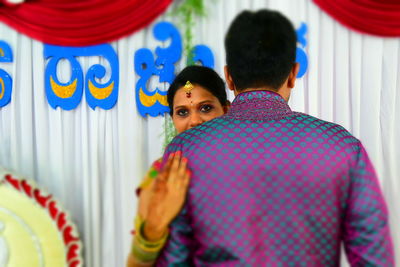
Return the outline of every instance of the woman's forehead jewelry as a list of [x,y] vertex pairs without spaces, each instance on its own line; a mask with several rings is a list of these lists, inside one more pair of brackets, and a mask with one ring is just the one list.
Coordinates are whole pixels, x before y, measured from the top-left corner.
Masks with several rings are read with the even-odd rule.
[[190,81],[187,81],[184,87],[184,91],[186,92],[186,97],[189,98],[191,97],[191,91],[192,91],[194,87],[191,83]]

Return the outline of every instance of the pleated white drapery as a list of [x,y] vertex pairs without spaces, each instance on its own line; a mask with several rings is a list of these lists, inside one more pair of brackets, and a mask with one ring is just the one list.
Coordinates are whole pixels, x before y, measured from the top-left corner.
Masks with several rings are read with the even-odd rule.
[[[81,103],[76,109],[69,111],[52,109],[47,101],[44,88],[44,71],[46,62],[43,56],[43,44],[18,33],[0,23],[0,40],[10,43],[14,56],[14,63],[0,63],[0,67],[13,77],[13,90],[11,103],[0,109],[0,165],[20,173],[36,181],[54,195],[70,213],[72,218],[78,225],[84,244],[86,266],[93,267],[123,266],[130,247],[130,232],[136,208],[135,189],[150,164],[162,154],[162,136],[164,117],[142,119],[136,109],[134,89],[138,78],[134,70],[133,58],[136,50],[145,47],[153,50],[159,44],[152,35],[152,26],[111,44],[118,55],[120,70],[120,83],[118,101],[112,110],[90,109],[83,96]],[[332,19],[310,1],[271,0],[245,1],[220,0],[207,2],[208,17],[198,21],[194,36],[194,44],[207,44],[214,51],[216,69],[222,76],[225,63],[223,41],[226,30],[234,16],[244,9],[270,8],[279,10],[290,18],[297,28],[304,21],[308,27],[306,51],[309,65],[306,75],[298,81],[290,102],[292,109],[305,112],[323,119],[336,122],[344,126],[364,143],[376,168],[390,211],[393,238],[397,255],[397,266],[400,266],[400,171],[399,160],[400,152],[400,38],[381,38],[359,34],[349,30]],[[95,57],[78,58],[85,72],[93,64],[101,62]],[[70,76],[69,64],[61,64],[58,74],[60,80],[66,82]],[[176,21],[168,13],[157,20]],[[177,70],[183,67],[182,63],[177,65]]]

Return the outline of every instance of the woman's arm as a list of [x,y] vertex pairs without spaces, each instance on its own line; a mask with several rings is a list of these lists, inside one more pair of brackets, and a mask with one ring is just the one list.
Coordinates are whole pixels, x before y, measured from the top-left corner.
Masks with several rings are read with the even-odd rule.
[[132,250],[128,257],[127,266],[131,267],[152,266],[163,247],[168,236],[168,228],[170,224],[182,208],[184,203],[189,183],[190,173],[187,167],[187,159],[183,157],[179,151],[170,155],[163,169],[158,173],[154,177],[145,188],[142,188],[139,196],[139,212],[135,224],[135,235],[132,242]]
[[137,258],[136,260],[135,257],[131,254],[128,255],[127,263],[127,267],[148,267],[153,266],[154,262],[145,263],[141,263],[137,262]]

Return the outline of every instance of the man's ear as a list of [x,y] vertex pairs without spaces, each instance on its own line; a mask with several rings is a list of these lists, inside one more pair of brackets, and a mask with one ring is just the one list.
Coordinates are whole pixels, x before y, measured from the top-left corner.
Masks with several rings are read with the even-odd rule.
[[228,66],[225,65],[224,68],[225,79],[228,87],[230,90],[235,91],[235,85],[233,81],[229,71]]
[[293,66],[288,78],[288,82],[287,84],[289,88],[294,88],[297,75],[299,71],[300,66],[299,63],[295,62]]

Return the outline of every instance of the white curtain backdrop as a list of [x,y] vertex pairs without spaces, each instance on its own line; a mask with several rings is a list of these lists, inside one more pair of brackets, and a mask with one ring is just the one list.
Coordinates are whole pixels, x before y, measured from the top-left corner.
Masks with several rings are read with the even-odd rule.
[[[136,208],[135,189],[153,160],[162,155],[162,137],[164,117],[142,118],[136,110],[134,89],[138,77],[135,73],[133,60],[135,51],[141,48],[149,48],[153,51],[160,43],[153,38],[152,26],[111,44],[118,55],[120,70],[120,82],[118,102],[112,110],[90,109],[83,96],[81,103],[76,109],[69,111],[52,109],[47,101],[44,88],[44,71],[46,62],[43,56],[43,44],[18,33],[5,25],[0,23],[0,40],[10,43],[14,56],[14,63],[0,63],[0,68],[9,73],[13,79],[12,103],[0,109],[0,165],[34,180],[49,191],[62,203],[78,226],[84,245],[85,266],[96,267],[123,266],[130,247],[132,223]],[[216,69],[222,76],[225,59],[223,41],[224,35],[232,19],[243,9],[271,8],[279,10],[289,17],[297,28],[304,21],[308,27],[306,52],[308,56],[309,67],[305,76],[298,81],[290,102],[292,109],[305,112],[323,119],[336,122],[344,126],[364,143],[376,168],[390,211],[392,233],[397,255],[397,266],[400,266],[400,44],[400,38],[380,38],[353,32],[335,21],[309,0],[260,0],[256,1],[230,0],[205,1],[209,16],[198,21],[194,36],[194,44],[207,44],[214,52]],[[103,62],[96,57],[80,57],[79,61],[85,72],[92,64]],[[64,62],[58,69],[59,78],[63,83],[69,80],[70,66]],[[168,20],[176,24],[176,19],[166,13],[156,21]],[[178,70],[185,66],[181,63],[176,65]]]

